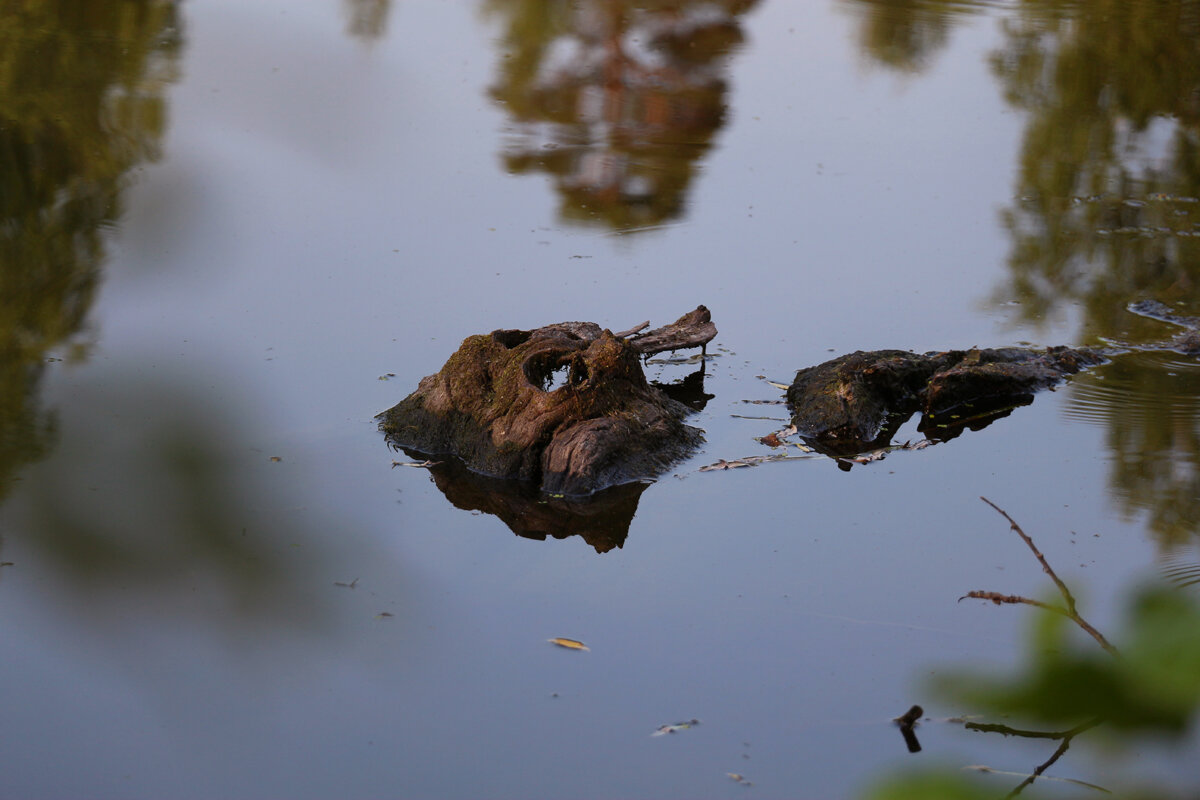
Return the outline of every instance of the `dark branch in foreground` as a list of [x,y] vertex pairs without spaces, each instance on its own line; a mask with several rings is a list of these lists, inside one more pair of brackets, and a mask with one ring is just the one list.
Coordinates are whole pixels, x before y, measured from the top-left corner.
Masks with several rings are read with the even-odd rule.
[[985,497],[980,497],[981,500],[989,505],[1009,522],[1012,530],[1018,534],[1037,559],[1044,571],[1053,581],[1064,599],[1065,608],[1061,608],[1017,595],[1005,595],[995,592],[973,591],[964,596],[989,600],[995,604],[1020,603],[1032,605],[1062,614],[1086,632],[1105,650],[1115,657],[1120,657],[1119,651],[1096,629],[1077,612],[1075,600],[1067,586],[1057,575],[1033,541],[1007,513]]
[[[1033,783],[1068,750],[1075,736],[1099,724],[1103,720],[1093,719],[1074,728],[1063,735],[1060,745],[1046,761],[1034,769],[1033,773],[1007,795],[1005,800],[1015,797],[1022,792],[1025,788]],[[1108,793],[1104,788],[1094,786],[1092,787]]]

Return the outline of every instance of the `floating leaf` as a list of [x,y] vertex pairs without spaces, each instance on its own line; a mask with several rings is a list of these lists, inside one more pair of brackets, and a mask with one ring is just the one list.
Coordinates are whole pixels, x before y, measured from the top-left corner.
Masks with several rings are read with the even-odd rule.
[[753,786],[753,783],[745,778],[745,776],[739,773],[727,772],[726,775],[732,780],[740,785],[748,787]]
[[697,726],[701,723],[698,719],[693,719],[673,724],[662,725],[651,734],[653,736],[659,736],[671,734]]
[[590,651],[590,648],[580,641],[559,637],[548,639],[548,642],[560,647],[573,650]]
[[865,464],[883,460],[889,451],[888,447],[883,449],[877,450],[851,457],[842,457],[837,459],[838,461],[849,464]]
[[764,382],[773,387],[786,392],[790,387],[790,385],[770,380],[762,375],[758,375],[757,378],[764,381]]

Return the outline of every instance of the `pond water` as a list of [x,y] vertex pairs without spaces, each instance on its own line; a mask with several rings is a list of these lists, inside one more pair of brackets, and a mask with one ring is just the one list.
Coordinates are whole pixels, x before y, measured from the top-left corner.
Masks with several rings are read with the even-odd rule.
[[[1154,342],[1177,329],[1126,311],[1129,302],[1154,298],[1181,315],[1200,315],[1200,6],[1193,2],[897,2],[893,0],[473,3],[121,0],[100,6],[53,0],[28,4],[0,25],[4,382],[0,572],[3,797],[725,797],[749,790],[766,797],[847,797],[913,760],[1027,773],[1053,751],[1043,742],[987,738],[939,721],[920,726],[921,754],[910,755],[891,720],[918,702],[935,721],[965,712],[930,695],[926,679],[965,665],[1002,669],[1019,661],[1033,609],[955,602],[975,588],[1046,598],[1054,587],[982,494],[1022,522],[1099,628],[1114,627],[1125,589],[1155,573],[1192,574],[1200,519],[1200,373],[1194,356],[1139,352],[1092,371],[978,432],[847,470],[820,456],[703,473],[702,465],[771,452],[756,439],[787,424],[779,389],[799,369],[854,350]],[[614,329],[669,321],[703,302],[720,330],[704,365],[703,450],[633,497],[637,512],[616,538],[518,536],[496,515],[453,505],[424,470],[387,448],[373,417],[406,396],[471,334],[583,319]],[[1150,775],[1189,779],[1186,753],[1093,754],[1082,742],[1052,772],[1106,786]],[[649,377],[678,382],[699,368],[655,359]],[[695,719],[700,725],[655,738],[659,726]],[[553,647],[553,636],[585,641],[588,652]],[[1021,779],[994,777],[1000,794]]]

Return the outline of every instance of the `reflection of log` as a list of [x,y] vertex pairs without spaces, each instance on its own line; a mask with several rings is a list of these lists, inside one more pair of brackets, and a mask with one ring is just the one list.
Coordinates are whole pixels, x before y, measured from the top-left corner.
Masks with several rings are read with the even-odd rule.
[[448,459],[429,468],[434,482],[453,505],[464,510],[479,510],[496,516],[518,536],[534,540],[563,539],[578,535],[599,554],[623,547],[641,495],[648,485],[639,483],[613,487],[584,498],[558,497],[547,496],[530,483],[488,477],[471,472],[456,459]]
[[1056,385],[1068,375],[1106,360],[1095,350],[1059,347],[1040,350],[1013,348],[939,352],[921,355],[895,350],[856,352],[798,372],[786,395],[793,412],[793,423],[801,435],[822,445],[822,449],[841,454],[885,446],[902,423],[919,410],[925,415],[921,430],[983,422],[1030,401],[1035,392]]
[[616,336],[593,323],[567,322],[532,330],[500,330],[467,338],[437,374],[423,378],[415,392],[378,418],[391,444],[430,454],[455,454],[472,470],[491,476],[531,480],[547,493],[584,495],[611,486],[655,477],[691,452],[702,439],[700,431],[681,422],[690,410],[647,382],[638,357],[647,353],[703,345],[716,334],[707,310],[702,306],[669,325],[630,340]]

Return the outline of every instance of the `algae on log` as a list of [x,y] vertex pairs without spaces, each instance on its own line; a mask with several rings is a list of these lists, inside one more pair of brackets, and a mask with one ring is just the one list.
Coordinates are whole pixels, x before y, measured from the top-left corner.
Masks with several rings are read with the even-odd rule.
[[793,411],[792,423],[800,434],[835,456],[888,445],[896,430],[918,410],[924,415],[919,430],[949,428],[948,439],[960,432],[963,424],[988,418],[1014,406],[1030,403],[1035,392],[1055,385],[1082,369],[1104,362],[1105,354],[1088,348],[1055,347],[1044,350],[1017,348],[957,350],[920,355],[900,350],[858,351],[799,371],[787,392],[787,402]]
[[638,357],[646,353],[705,344],[717,334],[707,309],[702,306],[671,325],[633,338],[646,324],[628,332],[629,338],[617,336],[593,323],[564,322],[532,330],[504,330],[468,337],[437,374],[422,379],[414,393],[378,417],[390,444],[430,454],[453,454],[469,468],[486,475],[535,481],[545,493],[584,495],[618,484],[657,477],[674,463],[692,453],[702,440],[702,432],[681,422],[690,410],[647,383]]

